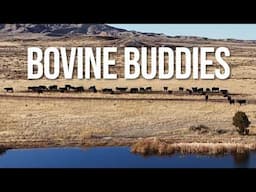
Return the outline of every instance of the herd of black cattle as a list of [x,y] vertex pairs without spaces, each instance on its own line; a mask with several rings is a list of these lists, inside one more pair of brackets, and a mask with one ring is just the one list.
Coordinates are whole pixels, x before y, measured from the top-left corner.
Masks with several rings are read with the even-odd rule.
[[[178,94],[201,95],[205,95],[205,101],[208,101],[209,95],[221,95],[224,97],[226,97],[229,104],[235,104],[235,102],[239,103],[240,105],[245,104],[248,102],[244,99],[232,99],[231,95],[227,89],[221,89],[218,87],[207,88],[205,89],[203,88],[193,87],[190,89],[184,89],[183,87],[179,87],[177,91],[169,90],[167,86],[163,86],[163,91],[154,91],[153,92],[152,87],[148,87],[132,88],[128,89],[128,87],[117,87],[116,86],[115,91],[111,88],[103,88],[102,90],[98,90],[97,91],[96,86],[90,86],[87,90],[82,86],[75,87],[71,85],[66,85],[63,87],[59,87],[56,85],[47,86],[49,87],[42,85],[38,86],[32,86],[27,88],[28,93],[29,92],[36,92],[40,94],[44,92],[58,92],[62,93],[69,92],[90,92],[94,93],[99,92],[111,94],[120,93],[157,93]],[[12,87],[7,87],[3,89],[7,92],[11,92],[12,93],[15,91]]]

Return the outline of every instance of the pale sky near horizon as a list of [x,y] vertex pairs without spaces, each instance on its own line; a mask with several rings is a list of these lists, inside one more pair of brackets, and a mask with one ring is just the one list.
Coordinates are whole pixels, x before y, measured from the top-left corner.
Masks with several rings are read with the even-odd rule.
[[167,35],[175,36],[177,35],[194,36],[198,36],[217,39],[224,39],[229,38],[245,40],[256,40],[256,24],[109,24],[112,26],[129,30],[139,31],[142,32],[146,32],[163,33]]

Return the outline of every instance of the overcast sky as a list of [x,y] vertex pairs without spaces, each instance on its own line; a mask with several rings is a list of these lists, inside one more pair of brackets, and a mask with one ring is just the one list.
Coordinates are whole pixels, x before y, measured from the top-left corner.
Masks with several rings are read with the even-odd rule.
[[125,29],[138,31],[143,32],[147,32],[164,33],[168,35],[174,36],[178,35],[197,36],[212,38],[222,39],[231,38],[245,40],[256,40],[256,24],[109,24],[112,26]]

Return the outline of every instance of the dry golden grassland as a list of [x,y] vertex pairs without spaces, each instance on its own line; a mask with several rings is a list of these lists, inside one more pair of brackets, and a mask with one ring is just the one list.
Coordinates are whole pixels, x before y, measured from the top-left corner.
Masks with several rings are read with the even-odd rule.
[[[41,142],[45,144],[50,143],[54,145],[67,145],[74,144],[83,145],[95,143],[110,144],[131,144],[142,138],[160,138],[170,142],[183,143],[189,143],[193,142],[204,143],[235,143],[250,144],[255,142],[256,126],[256,115],[255,104],[239,105],[231,105],[227,102],[220,103],[210,102],[168,101],[146,100],[119,100],[117,99],[124,96],[112,95],[107,95],[100,93],[81,93],[80,96],[85,97],[80,99],[71,99],[75,94],[61,93],[56,93],[59,96],[52,98],[44,98],[45,93],[37,98],[15,98],[2,96],[0,100],[0,140],[3,145],[7,145],[13,142],[17,145],[30,145],[29,143]],[[251,130],[249,136],[241,136],[236,132],[232,123],[232,118],[237,110],[245,111],[251,122]],[[192,126],[197,126],[202,124],[210,128],[206,133],[202,133],[194,132],[189,129]],[[107,97],[116,97],[117,100],[104,100],[86,99],[87,94]],[[133,95],[129,94],[124,97],[146,97],[142,95]],[[18,95],[23,93],[2,93],[5,95]],[[39,95],[36,93],[25,93],[28,95]],[[61,95],[67,95],[69,96],[61,99]],[[48,93],[48,95],[56,95],[53,93]],[[164,97],[175,97],[167,95]],[[222,133],[217,133],[220,129]],[[201,96],[192,96],[195,97],[203,97]]]

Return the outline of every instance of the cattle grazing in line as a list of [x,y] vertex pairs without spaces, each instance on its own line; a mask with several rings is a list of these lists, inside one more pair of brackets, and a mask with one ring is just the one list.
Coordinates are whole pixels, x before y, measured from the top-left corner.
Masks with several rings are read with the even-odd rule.
[[166,92],[168,91],[168,87],[166,86],[163,87],[165,93]]
[[116,87],[116,90],[121,92],[125,92],[128,88],[129,87]]
[[235,104],[235,100],[234,99],[230,99],[229,101],[230,105],[233,104]]
[[209,93],[211,92],[210,88],[206,88],[206,92]]
[[7,87],[3,89],[7,92],[12,92],[13,94],[14,90],[12,87]]
[[58,86],[56,85],[52,85],[47,88],[51,91],[56,91],[58,88]]
[[192,90],[188,89],[185,90],[190,94],[192,94]]
[[138,93],[139,91],[139,89],[137,88],[131,88],[130,91],[130,93]]
[[89,88],[89,92],[93,92],[96,93],[97,91],[96,86],[90,86]]
[[172,90],[168,90],[168,94],[172,94],[174,92]]
[[238,99],[237,102],[238,103],[241,105],[244,104],[246,104],[246,100],[242,99]]
[[212,87],[212,92],[215,93],[219,93],[219,88],[217,87]]
[[208,99],[208,95],[205,95],[205,100],[207,103]]
[[152,91],[152,87],[146,87],[146,89],[144,89],[148,92],[151,92]]
[[192,87],[193,94],[194,93],[196,93],[198,89],[197,87]]
[[110,88],[106,88],[102,89],[103,94],[104,93],[108,93],[113,94],[113,90]]
[[184,90],[184,88],[183,87],[179,87],[179,91],[183,92]]
[[146,91],[144,87],[140,87],[139,91],[141,92],[145,92]]
[[228,94],[228,90],[223,90],[225,89],[219,91],[221,92],[221,93],[225,95]]

